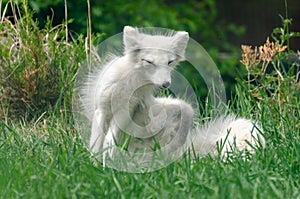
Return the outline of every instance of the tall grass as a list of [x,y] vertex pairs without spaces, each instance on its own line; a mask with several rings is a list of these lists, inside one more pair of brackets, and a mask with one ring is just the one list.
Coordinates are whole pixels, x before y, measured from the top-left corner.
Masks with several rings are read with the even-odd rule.
[[45,26],[41,30],[38,26],[38,22],[33,20],[33,12],[28,9],[27,1],[23,0],[22,4],[19,5],[12,2],[5,4],[11,11],[13,16],[7,17],[4,12],[1,19],[0,46],[1,51],[0,56],[1,63],[0,68],[0,79],[1,105],[2,109],[0,117],[7,115],[10,117],[22,118],[23,117],[32,118],[42,114],[54,108],[59,112],[62,106],[70,111],[72,87],[73,79],[79,64],[85,57],[84,40],[82,36],[75,40],[71,38],[70,43],[68,39],[67,22],[63,24],[53,27],[51,18],[48,18]]
[[[279,118],[271,118],[268,114],[262,121],[266,133],[267,145],[266,150],[258,151],[245,160],[237,155],[230,158],[225,162],[217,158],[206,157],[192,161],[186,158],[167,167],[151,173],[139,174],[126,173],[103,167],[94,159],[90,155],[82,143],[76,131],[71,124],[61,120],[51,121],[46,118],[37,123],[16,123],[1,121],[0,152],[0,194],[1,198],[127,198],[247,198],[296,198],[300,196],[299,189],[299,128],[296,121],[291,117],[284,118],[292,122],[281,123]],[[277,126],[285,126],[285,131],[281,131]]]
[[[74,126],[70,111],[60,111],[69,109],[73,78],[79,63],[85,55],[85,42],[82,36],[78,40],[66,39],[66,25],[51,27],[51,19],[43,29],[39,29],[36,22],[32,20],[32,14],[27,8],[26,3],[21,9],[14,4],[8,4],[14,10],[13,18],[1,18],[0,41],[1,48],[0,61],[1,78],[0,83],[1,102],[0,139],[0,198],[140,198],[276,198],[300,198],[300,172],[300,138],[299,117],[300,113],[299,92],[299,62],[291,61],[288,55],[300,56],[293,52],[281,52],[272,58],[265,73],[255,73],[261,70],[263,62],[258,63],[255,67],[248,71],[251,79],[241,80],[236,87],[237,93],[230,103],[231,109],[239,115],[257,118],[261,122],[264,129],[267,144],[266,148],[257,150],[255,154],[247,154],[249,158],[241,158],[238,153],[234,156],[229,157],[226,161],[208,156],[191,161],[185,155],[182,160],[160,170],[151,173],[137,174],[126,173],[107,168],[103,168],[99,162],[90,155]],[[11,120],[11,116],[18,114],[19,120]],[[29,120],[21,119],[28,115],[35,119]],[[280,73],[283,78],[273,69],[274,63]],[[282,48],[286,43],[277,42]],[[50,114],[40,114],[46,111]]]

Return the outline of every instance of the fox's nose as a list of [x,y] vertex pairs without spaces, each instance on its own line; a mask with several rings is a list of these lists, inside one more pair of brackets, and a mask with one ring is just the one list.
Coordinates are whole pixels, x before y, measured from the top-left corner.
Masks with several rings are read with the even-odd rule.
[[166,81],[168,82],[164,82],[162,85],[163,88],[168,88],[170,86],[170,82]]

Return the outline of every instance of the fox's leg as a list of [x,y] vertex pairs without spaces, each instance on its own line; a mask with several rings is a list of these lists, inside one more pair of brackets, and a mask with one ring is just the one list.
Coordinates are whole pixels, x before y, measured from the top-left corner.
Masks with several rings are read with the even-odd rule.
[[149,135],[155,135],[161,131],[164,127],[168,117],[167,112],[164,107],[165,107],[165,105],[160,103],[154,103],[149,109],[149,113],[148,113],[150,121],[150,122],[146,127],[146,131],[147,131]]
[[104,115],[98,108],[94,113],[92,124],[91,134],[90,138],[89,147],[91,151],[91,152],[95,154],[99,152],[102,147],[104,139],[105,134],[104,133],[104,126],[105,120]]
[[119,136],[120,138],[121,131],[125,131],[125,129],[128,125],[130,123],[130,119],[126,113],[123,109],[116,112],[115,112],[113,117],[112,118],[110,125],[106,134],[103,141],[103,156],[102,154],[103,162],[103,166],[105,166],[106,158],[110,158],[113,159],[114,153],[114,148],[119,141]]
[[[182,100],[177,99],[165,98],[159,98],[155,101],[163,106],[162,111],[165,111],[167,115],[166,121],[164,122],[164,126],[161,132],[157,136],[158,140],[162,146],[168,144],[168,150],[173,151],[177,149],[181,146],[185,144],[189,132],[192,126],[194,114],[193,109],[190,105]],[[155,123],[155,121],[150,121],[153,122]]]
[[117,126],[115,126],[114,122],[111,123],[113,123],[109,128],[106,135],[105,135],[103,143],[103,151],[104,149],[102,156],[102,160],[104,168],[106,165],[106,157],[113,158],[113,154],[114,150],[113,147],[117,145],[116,144],[115,142],[118,140],[118,136],[117,134],[119,130]]

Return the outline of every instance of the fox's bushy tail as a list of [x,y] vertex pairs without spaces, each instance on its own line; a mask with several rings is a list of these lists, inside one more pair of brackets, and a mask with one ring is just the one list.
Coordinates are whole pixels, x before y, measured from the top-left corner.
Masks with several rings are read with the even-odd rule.
[[251,120],[243,118],[238,118],[232,114],[227,116],[222,116],[212,120],[201,126],[199,125],[194,129],[195,137],[193,141],[193,149],[197,155],[202,156],[209,154],[216,156],[219,152],[223,157],[229,152],[236,150],[242,151],[243,150],[247,150],[253,153],[257,147],[265,147],[265,140],[263,136],[263,131],[260,124]]

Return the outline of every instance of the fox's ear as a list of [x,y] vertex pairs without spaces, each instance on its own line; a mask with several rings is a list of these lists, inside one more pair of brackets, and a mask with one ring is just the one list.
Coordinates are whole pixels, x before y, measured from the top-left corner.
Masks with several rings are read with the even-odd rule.
[[187,32],[183,31],[178,31],[173,37],[175,53],[179,56],[179,58],[181,61],[185,59],[185,51],[187,44],[189,40],[189,34]]
[[125,50],[125,54],[136,50],[139,49],[139,33],[137,29],[130,26],[125,26],[123,32],[123,41]]

